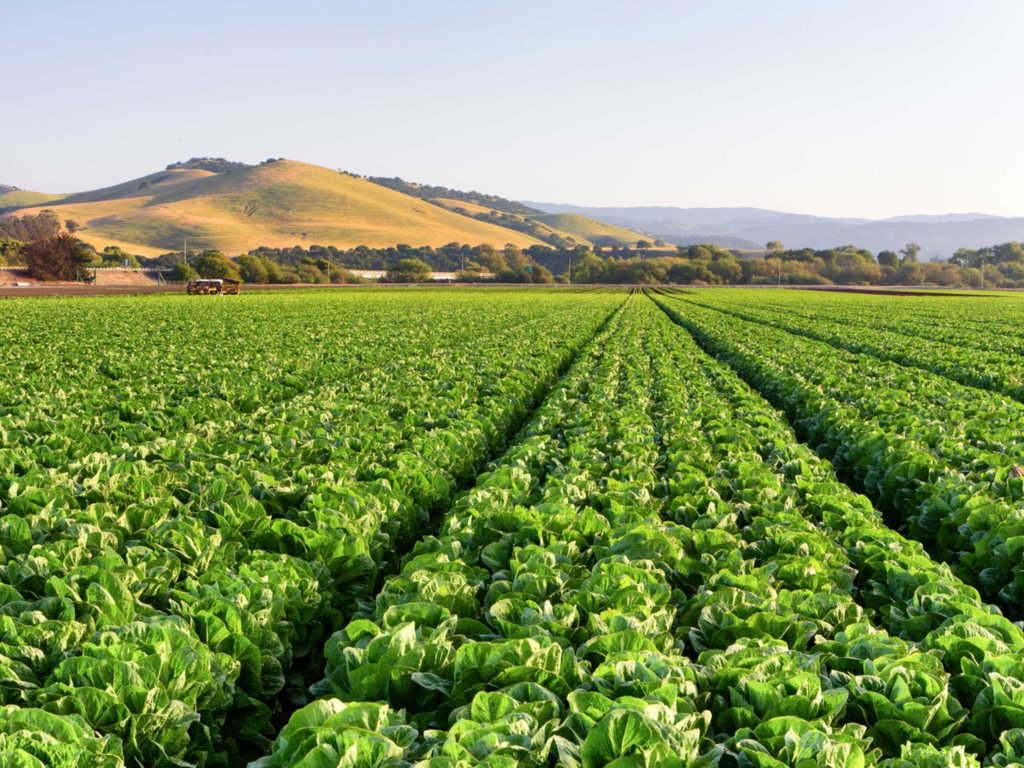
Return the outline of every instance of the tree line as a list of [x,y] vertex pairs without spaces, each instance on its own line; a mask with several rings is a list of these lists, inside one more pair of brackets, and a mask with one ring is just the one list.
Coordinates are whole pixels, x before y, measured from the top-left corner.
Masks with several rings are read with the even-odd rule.
[[1015,241],[978,249],[961,248],[947,260],[920,262],[920,247],[911,243],[896,251],[886,250],[876,255],[850,244],[830,249],[787,249],[778,241],[769,242],[761,255],[732,251],[711,244],[679,246],[671,253],[663,242],[639,240],[635,247],[555,247],[535,245],[523,250],[511,244],[501,248],[450,243],[441,247],[399,245],[385,248],[319,246],[257,249],[232,258],[219,251],[171,252],[146,260],[111,245],[99,251],[76,237],[79,226],[74,220],[63,220],[51,209],[35,215],[11,216],[0,221],[0,266],[25,266],[38,279],[75,280],[92,268],[116,266],[145,267],[169,270],[171,279],[232,278],[251,283],[359,283],[358,270],[384,270],[391,281],[422,281],[432,272],[453,272],[460,281],[495,281],[513,283],[587,283],[737,285],[894,285],[962,287],[1024,287],[1024,245]]
[[352,270],[384,271],[389,282],[428,282],[433,272],[455,272],[457,280],[471,282],[486,280],[511,283],[550,283],[556,280],[549,270],[532,259],[529,254],[511,244],[500,250],[487,246],[470,247],[451,244],[441,249],[400,247],[374,250],[362,247],[348,251],[320,247],[284,249],[260,248],[232,259],[217,251],[190,252],[187,262],[181,253],[167,254],[156,260],[162,267],[170,269],[170,280],[185,280],[201,278],[231,278],[257,284],[328,284],[369,282]]
[[643,259],[643,254],[621,254],[603,258],[601,253],[584,252],[574,255],[572,266],[572,282],[611,283],[723,285],[833,285],[878,286],[1002,287],[1013,288],[1024,287],[1024,245],[1014,242],[977,250],[960,249],[950,259],[919,262],[920,246],[910,243],[897,251],[885,250],[876,255],[852,245],[826,249],[785,249],[779,241],[768,243],[762,257],[753,257],[711,245],[679,246],[674,255]]
[[409,183],[398,177],[390,178],[368,176],[364,177],[345,171],[341,172],[356,178],[363,178],[375,184],[415,197],[429,201],[436,198],[456,200],[482,206],[496,211],[520,215],[537,214],[541,211],[498,196],[473,191],[465,192],[440,186]]

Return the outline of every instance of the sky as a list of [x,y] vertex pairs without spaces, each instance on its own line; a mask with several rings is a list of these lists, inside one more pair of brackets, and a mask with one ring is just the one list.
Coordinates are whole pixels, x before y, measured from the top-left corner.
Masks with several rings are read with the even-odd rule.
[[346,170],[538,201],[600,206],[660,205],[688,207],[752,206],[818,215],[881,218],[905,214],[971,212],[1024,216],[1024,4],[1016,0],[876,0],[564,1],[445,0],[128,2],[123,0],[0,0],[5,70],[0,99],[0,183],[47,192],[80,192],[132,179],[197,155],[253,162],[279,156]]

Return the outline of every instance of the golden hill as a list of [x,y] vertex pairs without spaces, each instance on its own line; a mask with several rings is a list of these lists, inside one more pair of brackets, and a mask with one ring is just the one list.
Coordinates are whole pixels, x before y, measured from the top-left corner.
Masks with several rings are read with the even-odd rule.
[[46,203],[61,199],[65,196],[22,190],[12,190],[0,194],[0,209],[40,205]]
[[45,204],[18,210],[5,215],[33,214],[50,207],[63,219],[74,219],[82,226],[77,236],[99,249],[112,244],[139,255],[150,256],[181,249],[182,238],[187,235],[190,249],[214,248],[233,256],[260,246],[283,247],[317,245],[386,247],[399,244],[440,246],[452,242],[501,246],[511,242],[524,248],[541,242],[522,233],[462,216],[427,202],[327,168],[286,160],[220,174],[192,168],[167,170],[109,188],[71,195]]
[[634,247],[639,239],[647,239],[641,234],[585,216],[577,214],[533,214],[526,216],[528,220],[542,224],[554,230],[579,239],[583,238],[596,245],[605,246],[616,245]]
[[[536,226],[539,238],[552,233],[581,244],[605,246],[616,245],[633,247],[644,236],[639,233],[578,214],[529,214],[525,215],[503,214],[509,218],[516,221],[531,223]],[[483,205],[447,198],[433,198],[432,201],[450,210],[460,210],[470,217],[492,213],[492,209]]]

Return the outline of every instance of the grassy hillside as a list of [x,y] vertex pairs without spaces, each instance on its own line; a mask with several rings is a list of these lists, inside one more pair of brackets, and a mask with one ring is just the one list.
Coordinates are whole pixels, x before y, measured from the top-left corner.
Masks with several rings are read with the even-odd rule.
[[524,217],[532,221],[542,223],[555,230],[572,236],[578,239],[582,238],[594,244],[602,246],[609,246],[613,244],[634,246],[639,239],[644,239],[642,235],[627,229],[602,222],[579,214],[537,214]]
[[[279,247],[319,245],[384,247],[399,244],[438,246],[452,242],[501,246],[512,242],[524,248],[541,242],[530,236],[465,217],[362,179],[296,161],[282,161],[222,174],[192,168],[167,170],[104,189],[72,195],[48,205],[62,217],[75,219],[82,227],[77,236],[97,247],[116,245],[136,254],[153,255],[180,249],[183,235],[188,237],[190,248],[216,248],[232,255],[260,246]],[[42,206],[17,212],[38,213]]]
[[367,180],[410,196],[427,200],[446,199],[472,204],[490,211],[498,211],[520,216],[545,212],[496,195],[473,191],[467,192],[446,187],[409,182],[397,177],[392,178],[367,176]]
[[444,207],[449,210],[462,209],[471,215],[478,214],[489,214],[493,209],[474,203],[452,199],[442,198],[432,198],[431,202],[435,203]]
[[[518,220],[531,222],[538,227],[541,239],[546,234],[555,234],[565,238],[570,238],[579,244],[608,246],[613,244],[633,246],[643,235],[581,215],[561,214],[532,214],[524,216],[514,216]],[[463,210],[470,216],[492,213],[490,208],[476,204],[453,199],[435,198],[432,201],[451,210]]]
[[29,206],[36,206],[62,199],[64,195],[52,194],[22,190],[15,190],[0,194],[0,209],[9,208],[15,208]]

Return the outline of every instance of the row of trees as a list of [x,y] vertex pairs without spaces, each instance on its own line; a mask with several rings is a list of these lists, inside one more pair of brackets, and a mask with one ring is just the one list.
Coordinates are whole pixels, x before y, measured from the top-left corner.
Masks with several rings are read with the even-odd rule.
[[215,279],[237,279],[249,284],[295,284],[299,283],[320,284],[337,284],[366,282],[348,270],[334,266],[326,260],[307,257],[296,264],[282,264],[269,257],[247,254],[231,259],[218,250],[209,250],[196,254],[190,254],[187,263],[180,259],[171,268],[169,279],[184,281],[200,278]]
[[1008,243],[986,249],[973,250],[963,249],[946,261],[918,262],[920,247],[912,243],[897,251],[883,251],[876,256],[869,251],[850,245],[829,249],[784,249],[779,242],[768,243],[763,258],[751,258],[711,245],[679,246],[675,255],[644,258],[636,255],[602,258],[602,254],[578,249],[572,254],[572,282],[587,283],[749,285],[781,284],[786,285],[930,285],[952,287],[1024,287],[1024,245]]
[[209,277],[238,277],[252,283],[339,283],[360,281],[345,265],[364,259],[387,271],[387,279],[396,282],[421,282],[428,279],[431,271],[454,271],[459,281],[495,280],[510,283],[538,283],[565,282],[584,283],[750,285],[930,285],[954,287],[1024,287],[1024,245],[1014,242],[977,250],[961,249],[947,261],[918,262],[920,247],[912,243],[897,251],[883,251],[876,255],[851,245],[828,249],[785,249],[776,241],[769,244],[763,258],[739,258],[737,254],[714,245],[679,246],[674,256],[643,257],[643,249],[635,251],[620,247],[610,252],[597,248],[552,249],[535,246],[525,251],[511,244],[500,250],[489,246],[470,247],[453,244],[437,249],[400,247],[385,249],[360,248],[344,251],[316,247],[279,252],[264,248],[231,261],[218,252],[207,252],[191,260],[198,275]]
[[[435,272],[455,272],[475,264],[496,274],[506,268],[517,269],[523,256],[530,263],[543,263],[542,259],[562,252],[566,265],[570,251],[538,246],[523,250],[511,245],[499,249],[489,245],[471,246],[454,242],[440,247],[399,245],[385,248],[372,248],[362,245],[347,250],[331,246],[310,245],[307,249],[300,246],[284,249],[263,247],[250,251],[250,255],[268,258],[282,265],[296,265],[310,258],[319,259],[350,270],[385,270],[402,259],[414,259],[424,262]],[[168,265],[181,260],[180,252],[160,257],[168,260]]]
[[809,249],[783,250],[779,242],[768,243],[767,259],[781,259],[784,265],[798,263],[802,265],[801,272],[831,283],[847,285],[930,285],[950,287],[1024,287],[1024,246],[1016,242],[1009,242],[983,249],[960,249],[947,260],[919,261],[920,246],[911,242],[898,251],[884,250],[874,257],[870,252],[851,245],[824,251]]
[[[13,216],[0,220],[0,238],[15,240],[24,243],[53,237],[64,230],[60,217],[53,210],[45,210],[36,215]],[[78,224],[72,220],[67,220],[68,230],[73,233],[78,230]]]
[[27,242],[0,236],[0,266],[27,268],[33,276],[39,279],[72,281],[84,278],[92,269],[105,267],[124,266],[137,268],[141,266],[137,257],[114,246],[109,246],[101,252],[74,236],[79,227],[74,221],[68,220],[63,224],[43,212],[37,217],[24,216],[16,220],[15,229],[26,227],[38,235]]
[[634,250],[619,245],[609,250],[579,246],[572,248],[471,246],[452,243],[438,248],[401,245],[374,250],[363,245],[352,249],[318,246],[279,249],[261,248],[233,259],[214,249],[188,254],[187,265],[181,251],[143,260],[112,245],[100,251],[74,237],[79,226],[72,220],[62,222],[52,210],[32,216],[11,217],[0,222],[0,266],[26,266],[39,279],[75,280],[94,267],[125,266],[171,269],[173,279],[187,280],[199,277],[240,279],[248,283],[364,283],[352,270],[382,270],[394,282],[421,282],[437,271],[455,272],[458,280],[521,283],[571,282],[576,283],[696,284],[881,285],[922,285],[980,287],[1024,287],[1024,245],[1013,241],[982,249],[960,249],[946,261],[919,262],[920,247],[912,243],[897,251],[883,251],[876,255],[851,245],[828,249],[785,249],[779,241],[768,242],[763,257],[751,257],[713,245],[678,246],[673,256],[644,257],[653,244],[641,241]]
[[415,197],[430,201],[436,198],[456,200],[483,206],[496,211],[521,215],[542,213],[541,211],[498,196],[475,192],[464,192],[443,187],[410,183],[398,177],[391,178],[381,177],[364,177],[345,171],[341,171],[346,175],[363,178],[375,184]]
[[429,279],[432,272],[455,272],[460,280],[471,281],[496,280],[511,283],[549,283],[555,281],[551,271],[532,257],[530,253],[510,244],[500,251],[488,245],[473,247],[454,243],[438,248],[413,248],[405,245],[384,249],[373,249],[363,246],[348,250],[320,246],[286,249],[260,248],[231,260],[217,250],[189,254],[187,269],[181,252],[165,254],[149,264],[172,269],[171,279],[218,278],[231,277],[251,283],[364,283],[352,270],[386,271],[388,280],[394,282],[421,282]]

